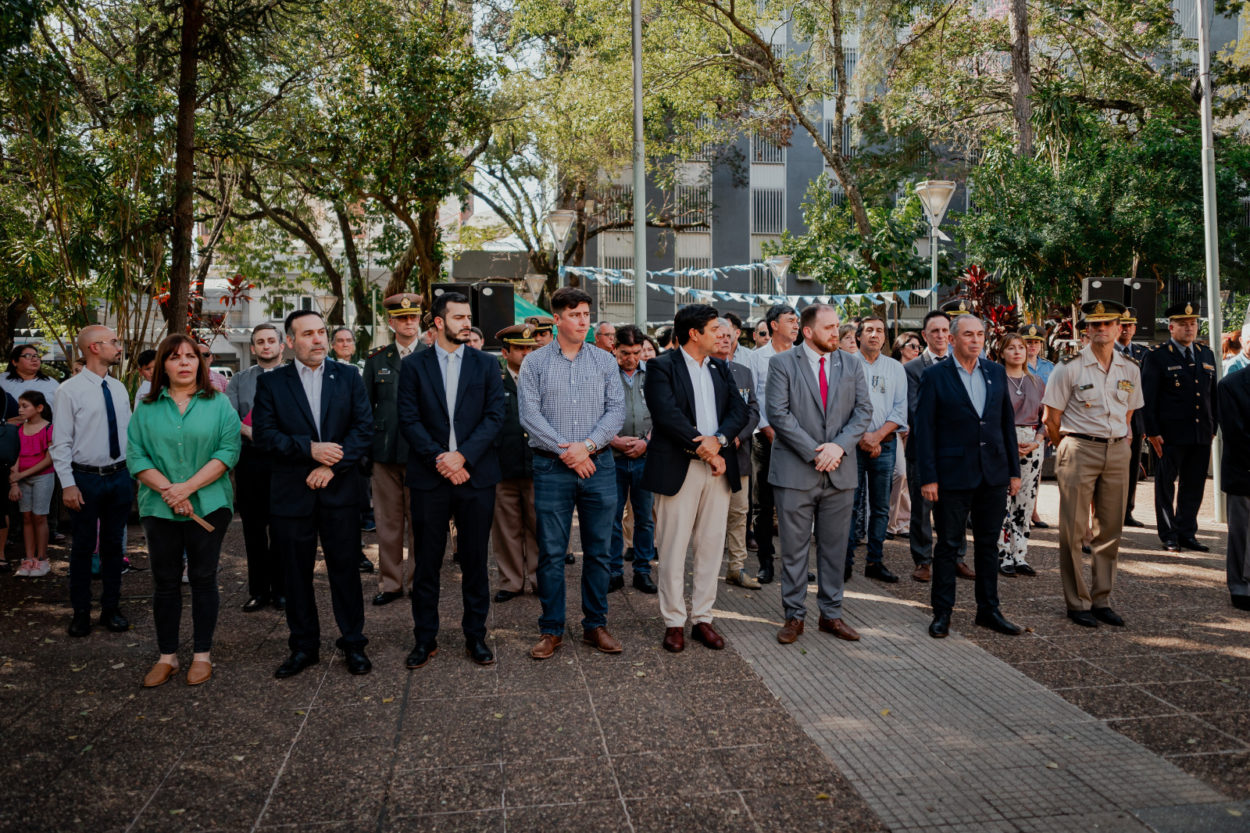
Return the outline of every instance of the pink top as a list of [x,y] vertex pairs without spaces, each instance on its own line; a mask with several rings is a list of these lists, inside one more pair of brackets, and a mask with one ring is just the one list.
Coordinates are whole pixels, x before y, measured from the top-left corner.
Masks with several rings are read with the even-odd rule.
[[[52,439],[52,426],[49,422],[43,429],[32,435],[26,433],[24,426],[19,428],[20,446],[20,453],[18,463],[18,470],[23,471],[39,463],[47,453],[50,447]],[[45,472],[51,473],[52,469],[50,466]]]

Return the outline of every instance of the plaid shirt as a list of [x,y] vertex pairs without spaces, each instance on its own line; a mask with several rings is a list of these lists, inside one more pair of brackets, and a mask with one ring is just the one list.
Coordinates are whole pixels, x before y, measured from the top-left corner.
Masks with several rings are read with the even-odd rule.
[[583,344],[572,362],[565,357],[557,339],[526,357],[519,375],[519,415],[522,426],[528,431],[530,444],[534,448],[556,454],[565,452],[559,444],[580,442],[589,438],[599,450],[605,448],[622,427],[625,413],[623,392],[616,360],[612,354],[587,343]]

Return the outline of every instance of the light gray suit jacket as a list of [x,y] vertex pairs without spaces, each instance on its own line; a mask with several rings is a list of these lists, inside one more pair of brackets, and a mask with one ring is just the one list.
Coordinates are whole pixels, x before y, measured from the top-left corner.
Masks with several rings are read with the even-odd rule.
[[[822,410],[818,383],[808,363],[806,351],[797,346],[770,359],[766,403],[768,419],[776,434],[769,469],[768,482],[774,486],[804,490],[822,487],[826,475],[833,488],[854,490],[858,484],[856,446],[869,426],[873,411],[862,363],[854,356],[838,350],[830,354],[825,368],[828,379],[828,407]],[[838,467],[830,473],[817,472],[814,462],[817,446],[831,441],[847,452]]]

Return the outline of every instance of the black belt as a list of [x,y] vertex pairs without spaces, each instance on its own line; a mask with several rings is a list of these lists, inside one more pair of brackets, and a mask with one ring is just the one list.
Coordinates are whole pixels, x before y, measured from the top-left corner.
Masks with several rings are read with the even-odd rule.
[[1117,441],[1123,438],[1104,438],[1078,433],[1067,433],[1064,436],[1105,444],[1109,444]]
[[[534,454],[552,459],[559,460],[561,456],[552,452],[536,448],[531,448]],[[607,448],[598,450],[590,455],[592,459],[604,453],[607,449]]]
[[125,469],[127,464],[125,460],[124,460],[105,466],[90,466],[77,463],[71,463],[71,469],[77,472],[104,476],[112,474]]

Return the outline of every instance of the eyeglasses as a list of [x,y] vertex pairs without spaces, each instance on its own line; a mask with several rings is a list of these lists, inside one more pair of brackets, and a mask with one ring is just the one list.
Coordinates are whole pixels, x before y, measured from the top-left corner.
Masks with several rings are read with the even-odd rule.
[[22,359],[31,359],[40,360],[41,358],[38,353],[24,353],[17,358]]
[[92,342],[93,345],[102,344],[110,344],[114,346],[121,347],[123,342],[119,339],[115,338],[110,340],[101,340]]

